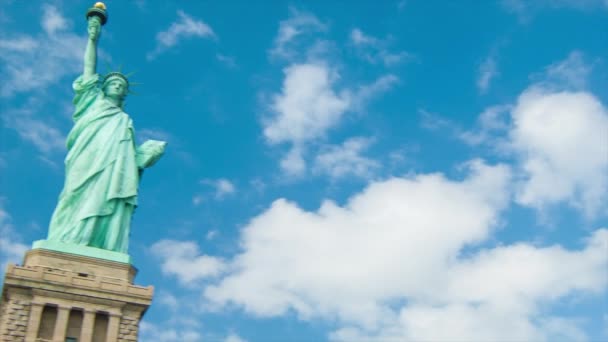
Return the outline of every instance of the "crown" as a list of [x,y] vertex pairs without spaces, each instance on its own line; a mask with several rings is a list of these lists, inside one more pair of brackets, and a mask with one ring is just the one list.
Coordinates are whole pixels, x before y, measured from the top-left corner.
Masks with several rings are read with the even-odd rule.
[[102,88],[111,78],[119,78],[123,80],[126,84],[126,88],[129,94],[138,95],[130,89],[133,86],[135,86],[142,84],[138,82],[130,82],[128,79],[136,73],[135,71],[124,74],[122,72],[122,65],[118,66],[117,71],[110,71],[113,69],[108,63],[106,66],[107,74],[104,75],[101,81]]
[[103,77],[102,84],[104,84],[111,78],[119,78],[123,80],[127,85],[127,90],[129,87],[129,83],[128,76],[131,76],[129,75],[125,75],[120,72],[116,71],[114,72],[110,72]]

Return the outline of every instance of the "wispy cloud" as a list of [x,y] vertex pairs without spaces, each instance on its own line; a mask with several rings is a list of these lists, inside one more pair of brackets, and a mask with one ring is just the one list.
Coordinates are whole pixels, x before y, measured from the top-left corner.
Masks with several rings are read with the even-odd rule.
[[42,5],[43,14],[41,20],[42,33],[34,36],[21,34],[7,34],[0,38],[0,62],[0,71],[3,81],[0,85],[0,96],[8,97],[20,92],[35,91],[42,91],[48,86],[55,83],[68,75],[75,75],[81,70],[83,53],[86,42],[85,38],[66,30],[71,26],[71,22],[64,18],[55,6],[48,5]]
[[[207,185],[212,187],[215,192],[214,197],[218,200],[224,199],[226,196],[234,194],[236,191],[236,186],[230,180],[223,178],[218,179],[204,179],[199,182],[202,184]],[[200,200],[197,201],[200,203]],[[197,204],[199,203],[194,203]]]
[[290,7],[290,14],[287,20],[280,21],[279,28],[277,35],[274,40],[274,44],[270,52],[271,57],[278,58],[289,59],[298,53],[296,39],[306,34],[325,31],[327,29],[327,25],[319,20],[318,18],[311,13],[300,11],[293,7]]
[[36,114],[44,107],[43,103],[32,99],[25,104],[24,107],[17,109],[9,109],[0,113],[0,117],[5,127],[15,130],[22,139],[34,145],[47,160],[51,154],[65,151],[65,135],[53,124],[54,120],[43,120],[38,118]]
[[567,88],[571,90],[584,90],[587,86],[588,78],[592,70],[592,65],[585,60],[584,54],[580,51],[572,51],[566,59],[552,64],[547,67],[544,74],[539,76],[542,78],[539,80],[544,86],[551,87],[558,86],[562,88]]
[[547,9],[553,9],[566,8],[586,11],[595,9],[604,10],[608,10],[608,1],[604,0],[538,0],[534,1],[520,0],[502,0],[501,3],[506,10],[517,15],[521,22],[527,22],[539,11]]
[[216,59],[223,64],[229,68],[235,68],[238,66],[237,65],[235,57],[217,53],[216,55]]
[[244,339],[237,334],[233,332],[231,332],[224,340],[223,342],[246,342],[248,341]]
[[167,323],[166,325],[158,326],[143,320],[140,324],[140,340],[143,342],[200,342],[203,338],[201,333],[196,328],[180,326],[179,328],[174,327],[177,324],[171,324]]
[[480,65],[478,71],[477,83],[477,87],[480,93],[486,93],[490,87],[491,81],[499,75],[496,57],[495,55],[489,55]]
[[156,36],[157,45],[155,49],[147,55],[148,60],[152,60],[162,53],[176,46],[182,40],[195,37],[202,38],[216,38],[216,35],[210,26],[201,20],[193,18],[181,10],[177,12],[178,16],[177,21],[173,22],[166,31],[158,32]]
[[337,179],[349,176],[364,178],[368,178],[372,177],[375,171],[380,167],[380,163],[367,157],[362,156],[362,153],[373,143],[373,139],[362,137],[356,137],[346,140],[343,144],[336,146],[324,146],[315,158],[313,172],[320,174],[326,174],[333,179]]
[[388,67],[401,63],[411,57],[411,55],[405,51],[393,52],[389,51],[388,47],[390,45],[388,40],[383,40],[364,33],[360,28],[354,28],[350,34],[350,41],[355,47],[360,57],[373,64],[381,63]]
[[6,265],[10,262],[15,263],[19,262],[23,257],[26,250],[30,247],[20,242],[20,236],[16,233],[11,221],[10,215],[6,212],[2,206],[4,199],[0,197],[0,269],[2,270],[1,279],[4,275],[4,270],[6,269]]

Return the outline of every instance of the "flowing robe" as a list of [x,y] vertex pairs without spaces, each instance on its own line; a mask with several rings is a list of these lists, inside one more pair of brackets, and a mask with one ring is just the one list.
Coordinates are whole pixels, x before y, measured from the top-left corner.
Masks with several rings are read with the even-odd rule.
[[137,192],[140,174],[136,159],[136,151],[132,121],[123,110],[106,99],[98,84],[99,76],[95,75],[87,79],[77,78],[73,85],[75,96],[74,100],[75,110],[73,117],[75,123],[67,139],[68,154],[65,160],[66,177],[64,187],[50,223],[48,239],[61,242],[96,247],[123,253],[127,252],[131,218],[137,203]]

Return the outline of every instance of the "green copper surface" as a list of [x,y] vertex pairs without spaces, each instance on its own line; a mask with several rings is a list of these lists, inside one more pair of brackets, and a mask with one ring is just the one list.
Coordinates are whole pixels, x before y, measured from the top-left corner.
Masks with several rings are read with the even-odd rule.
[[35,249],[43,249],[57,251],[65,253],[76,254],[90,257],[103,259],[122,263],[131,264],[132,260],[128,254],[106,250],[98,248],[90,247],[83,245],[79,245],[49,240],[39,240],[34,242],[32,248]]
[[164,153],[166,142],[150,140],[139,146],[135,145],[133,123],[123,108],[129,84],[125,77],[110,77],[104,80],[96,72],[98,38],[101,32],[101,24],[99,16],[90,16],[88,20],[89,37],[84,56],[84,72],[72,83],[75,94],[73,102],[75,108],[73,116],[74,125],[67,138],[68,153],[65,160],[65,183],[50,223],[47,241],[36,241],[33,248],[44,248],[71,253],[87,255],[122,262],[130,262],[127,256],[131,218],[136,207],[139,181],[143,169],[152,166]]

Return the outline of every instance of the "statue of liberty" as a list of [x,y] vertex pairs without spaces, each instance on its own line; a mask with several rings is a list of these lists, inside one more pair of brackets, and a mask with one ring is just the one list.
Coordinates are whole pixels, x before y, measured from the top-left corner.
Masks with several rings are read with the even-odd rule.
[[132,121],[124,110],[125,99],[129,91],[129,79],[120,72],[111,72],[104,76],[96,74],[97,54],[97,47],[102,25],[108,20],[104,3],[98,3],[87,12],[88,30],[88,41],[84,56],[84,72],[72,83],[75,94],[73,102],[75,106],[73,117],[74,125],[67,138],[67,147],[68,151],[65,161],[65,183],[49,226],[47,243],[58,243],[62,246],[71,245],[87,246],[126,254],[128,247],[131,218],[137,205],[138,186],[142,170],[152,165],[162,156],[166,142],[149,140],[137,148],[134,139],[134,130]]

